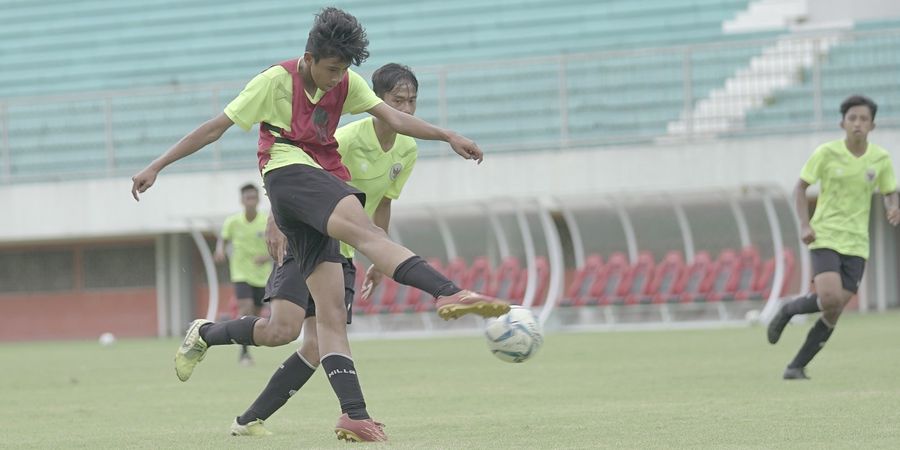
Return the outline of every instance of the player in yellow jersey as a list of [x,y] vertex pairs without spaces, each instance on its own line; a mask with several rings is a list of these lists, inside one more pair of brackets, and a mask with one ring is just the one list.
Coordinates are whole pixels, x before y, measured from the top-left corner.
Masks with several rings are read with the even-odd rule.
[[[311,297],[290,250],[285,254],[284,236],[270,223],[268,238],[276,260],[285,255],[270,276],[265,297],[280,314],[282,323],[296,325],[283,332],[281,341],[273,340],[272,344],[283,344],[298,337],[302,325],[303,337],[302,345],[278,367],[263,391],[248,409],[232,423],[231,434],[237,436],[257,436],[270,434],[262,424],[310,379],[317,367],[320,357],[317,343],[315,302]],[[397,133],[378,118],[365,118],[340,127],[335,133],[343,163],[350,169],[351,177],[349,184],[366,194],[364,209],[376,225],[387,231],[389,226],[392,201],[398,199],[405,184],[412,172],[417,156],[417,147],[414,139]],[[388,105],[410,115],[415,114],[419,81],[408,67],[391,63],[380,68],[372,74],[373,91]],[[342,243],[341,252],[347,259],[343,266],[345,273],[345,301],[347,308],[347,324],[351,322],[355,275],[352,247]],[[370,269],[364,284],[366,296],[384,277],[376,269]]]
[[[265,286],[272,268],[271,259],[268,252],[264,236],[268,214],[258,212],[259,190],[254,184],[248,184],[240,187],[241,201],[244,211],[228,217],[223,224],[222,231],[216,247],[215,261],[222,264],[228,258],[231,281],[234,285],[235,296],[238,304],[238,312],[240,316],[259,316],[265,292]],[[241,345],[239,360],[242,365],[249,365],[253,363],[246,345]],[[231,251],[230,256],[226,256],[226,248],[230,243]]]
[[[339,438],[369,441],[387,440],[382,427],[369,416],[347,337],[344,280],[339,240],[351,245],[397,282],[432,294],[438,315],[447,321],[469,313],[494,318],[510,310],[509,302],[462,289],[410,250],[390,240],[384,230],[373,224],[363,209],[365,194],[347,184],[350,172],[341,162],[334,136],[341,114],[368,112],[398,132],[421,139],[446,141],[452,150],[467,160],[483,161],[483,151],[471,140],[450,130],[440,128],[388,106],[372,92],[364,80],[348,67],[361,64],[369,55],[367,34],[356,18],[338,8],[322,8],[310,30],[303,56],[278,63],[253,78],[222,113],[202,124],[132,177],[132,195],[136,200],[155,183],[160,170],[218,140],[234,123],[246,130],[259,123],[258,164],[271,205],[271,212],[278,227],[286,236],[311,294],[317,300],[317,332],[321,363],[343,410],[334,429]],[[259,317],[243,317],[237,320],[214,323],[201,319],[193,321],[175,355],[175,372],[180,381],[187,381],[211,345],[256,344],[257,332],[262,335]]]
[[[785,326],[794,315],[822,312],[822,316],[816,321],[796,356],[788,365],[783,375],[783,379],[808,379],[804,369],[828,340],[844,308],[858,289],[869,253],[869,220],[872,194],[878,190],[883,196],[887,220],[893,226],[900,224],[900,209],[898,203],[897,184],[890,155],[885,149],[868,141],[868,135],[875,127],[876,103],[867,97],[855,95],[846,99],[840,106],[841,126],[846,132],[845,139],[832,141],[819,146],[804,166],[794,192],[796,212],[800,220],[802,239],[810,248],[814,277],[815,292],[793,300],[783,305],[768,325],[767,338],[771,344],[777,343]],[[807,187],[820,182],[820,194],[814,214],[810,222],[806,193]]]

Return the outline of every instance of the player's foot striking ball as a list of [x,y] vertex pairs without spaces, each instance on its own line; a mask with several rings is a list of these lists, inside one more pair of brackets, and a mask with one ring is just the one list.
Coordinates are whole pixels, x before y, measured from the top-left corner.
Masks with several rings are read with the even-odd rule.
[[438,314],[442,319],[447,320],[456,319],[466,314],[474,313],[482,317],[498,317],[510,311],[510,305],[506,301],[490,297],[466,290],[463,290],[451,295],[438,298],[436,304]]

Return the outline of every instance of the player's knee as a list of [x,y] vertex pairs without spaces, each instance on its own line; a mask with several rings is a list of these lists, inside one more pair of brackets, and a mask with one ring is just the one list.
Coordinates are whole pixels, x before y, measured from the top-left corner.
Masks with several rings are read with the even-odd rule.
[[269,345],[275,346],[287,344],[297,339],[300,333],[300,329],[286,324],[269,323],[266,330]]
[[823,310],[822,318],[826,323],[832,327],[836,325],[838,320],[842,313],[842,309],[833,309],[824,311]]
[[841,310],[844,304],[842,292],[835,290],[824,290],[818,293],[820,306],[823,311]]

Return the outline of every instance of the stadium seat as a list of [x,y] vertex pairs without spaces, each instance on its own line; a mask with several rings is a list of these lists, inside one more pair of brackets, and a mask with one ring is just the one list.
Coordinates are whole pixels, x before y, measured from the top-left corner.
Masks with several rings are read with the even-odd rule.
[[[535,266],[537,277],[537,281],[535,291],[535,296],[532,305],[536,307],[544,304],[546,300],[547,290],[549,283],[549,263],[546,257],[542,256],[535,257]],[[527,280],[527,271],[525,276],[521,278]]]
[[732,249],[723,249],[715,262],[713,269],[705,281],[708,285],[707,290],[707,294],[704,299],[705,301],[714,302],[733,298],[734,293],[741,276],[740,269],[740,262],[737,253]]
[[[758,293],[758,298],[766,299],[770,296],[775,270],[775,258],[770,258],[762,266],[761,273],[757,280],[754,291]],[[795,259],[793,250],[786,248],[781,252],[785,267],[781,292],[782,296],[787,295],[787,290],[792,279],[795,266]],[[802,280],[801,283],[807,282],[806,280]]]
[[463,258],[455,258],[447,264],[444,275],[458,286],[465,287],[466,279],[468,272],[467,264]]
[[631,305],[639,303],[642,298],[650,295],[650,289],[655,266],[655,262],[652,253],[648,252],[640,252],[638,259],[631,267],[626,277],[621,284],[616,297],[612,302],[616,304],[627,304]]
[[669,251],[660,263],[656,265],[649,285],[645,294],[638,301],[643,304],[650,303],[665,303],[671,298],[676,298],[678,282],[685,270],[684,260],[680,251]]
[[524,276],[519,260],[514,257],[509,257],[503,261],[497,269],[493,273],[492,280],[487,291],[487,295],[512,301],[521,299],[513,298],[520,279]]
[[588,296],[591,288],[599,276],[603,267],[603,262],[602,257],[598,254],[590,254],[585,260],[584,264],[581,268],[577,269],[572,280],[566,290],[561,306],[573,306],[577,304],[583,304],[585,300]]
[[759,279],[761,272],[759,253],[756,247],[751,246],[743,248],[739,257],[739,278],[735,290],[734,299],[739,300],[746,300],[757,296],[756,288],[759,283]]
[[623,281],[628,275],[630,267],[627,257],[624,253],[617,252],[610,255],[608,260],[603,269],[602,274],[592,288],[588,299],[585,304],[590,305],[608,305],[616,296]]
[[475,258],[464,276],[463,284],[461,287],[478,292],[486,292],[486,288],[490,283],[492,276],[492,272],[490,262],[488,258],[484,256],[480,256]]
[[713,264],[708,253],[704,251],[700,251],[695,254],[694,259],[686,268],[683,273],[674,290],[677,296],[668,298],[667,301],[672,302],[677,298],[681,303],[690,303],[702,298],[708,291],[709,285],[705,282],[713,270]]

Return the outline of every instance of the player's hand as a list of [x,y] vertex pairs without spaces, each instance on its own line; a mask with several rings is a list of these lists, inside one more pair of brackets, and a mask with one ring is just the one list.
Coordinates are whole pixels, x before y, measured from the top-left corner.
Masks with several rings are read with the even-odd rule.
[[816,236],[814,230],[808,225],[803,225],[801,228],[801,238],[804,243],[808,245],[815,241]]
[[226,261],[226,255],[224,250],[220,249],[214,253],[214,260],[215,262],[220,264]]
[[267,263],[273,259],[268,255],[261,255],[254,258],[254,261],[256,265],[262,265]]
[[277,267],[281,267],[283,263],[286,254],[287,244],[286,236],[280,230],[273,220],[269,220],[266,225],[265,236],[267,246],[270,256],[276,261]]
[[900,208],[892,208],[886,211],[886,216],[889,223],[893,226],[900,225]]
[[480,164],[483,160],[483,153],[475,142],[461,135],[456,134],[452,134],[448,142],[454,151],[465,159],[470,159],[475,160]]
[[133,185],[131,192],[135,200],[139,202],[139,193],[143,193],[153,185],[159,172],[153,168],[149,166],[132,177]]
[[368,269],[366,275],[363,285],[361,296],[363,300],[367,299],[374,291],[375,289],[381,282],[383,280],[384,274],[377,270],[373,264]]

